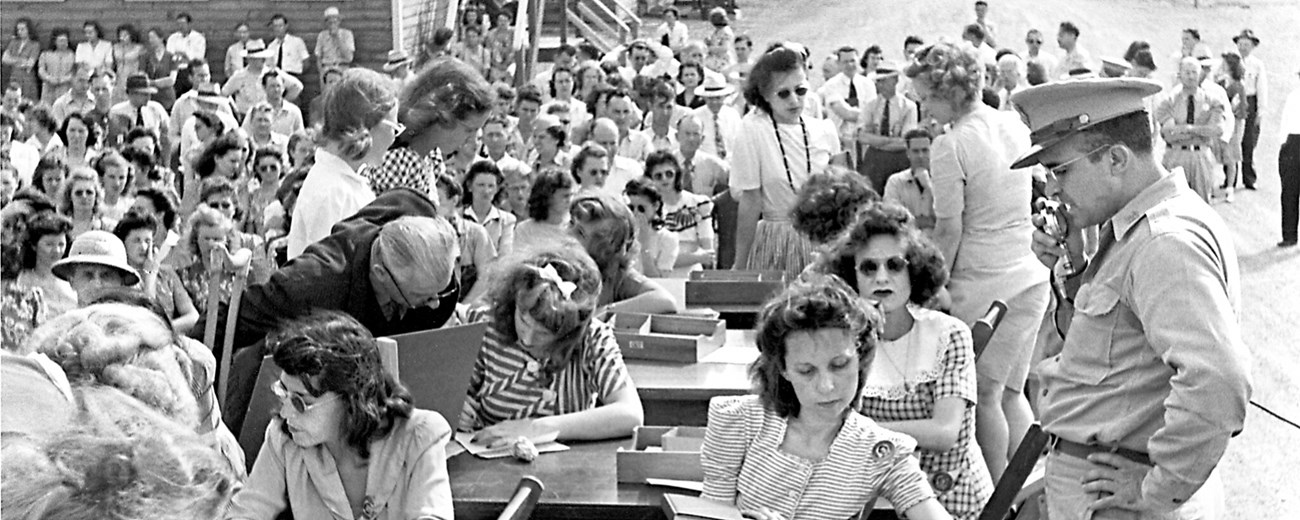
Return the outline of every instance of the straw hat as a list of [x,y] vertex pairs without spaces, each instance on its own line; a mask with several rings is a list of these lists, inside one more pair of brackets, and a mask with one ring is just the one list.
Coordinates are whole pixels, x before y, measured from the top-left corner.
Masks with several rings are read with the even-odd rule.
[[128,76],[126,83],[126,89],[127,93],[140,93],[153,94],[158,92],[157,88],[150,86],[148,76],[142,73],[135,73]]
[[119,238],[107,231],[88,231],[78,236],[73,242],[67,257],[55,263],[52,267],[53,274],[64,280],[69,280],[75,266],[89,264],[106,266],[118,270],[123,276],[126,285],[133,285],[139,282],[140,278],[136,270],[129,265],[124,244]]
[[246,59],[269,59],[272,54],[262,39],[252,39],[245,44],[244,49]]
[[407,52],[401,49],[397,49],[388,51],[386,63],[382,66],[385,72],[391,72],[411,62],[411,58]]
[[695,91],[695,95],[701,97],[723,97],[731,95],[734,91],[734,87],[720,78],[720,75],[710,75],[706,74],[704,81]]

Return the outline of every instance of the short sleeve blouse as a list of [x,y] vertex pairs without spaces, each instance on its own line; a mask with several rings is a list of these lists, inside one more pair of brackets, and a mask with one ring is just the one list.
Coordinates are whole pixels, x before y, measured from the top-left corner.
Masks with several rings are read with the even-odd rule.
[[[732,160],[730,184],[733,196],[745,191],[759,189],[762,193],[762,218],[766,220],[789,220],[789,212],[794,205],[797,192],[813,173],[826,172],[832,158],[841,152],[840,140],[833,124],[827,120],[802,117],[802,124],[775,124],[771,116],[760,110],[755,110],[743,117],[741,135],[735,140],[734,151],[728,158]],[[782,147],[786,152],[783,160]],[[780,143],[777,138],[779,128]]]

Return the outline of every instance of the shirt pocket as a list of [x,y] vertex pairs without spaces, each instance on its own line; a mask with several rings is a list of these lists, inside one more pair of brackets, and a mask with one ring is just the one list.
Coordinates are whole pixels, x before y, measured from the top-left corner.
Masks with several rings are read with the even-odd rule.
[[1118,292],[1106,285],[1097,283],[1084,285],[1076,295],[1074,317],[1067,334],[1068,340],[1062,352],[1062,371],[1079,380],[1094,384],[1101,382],[1112,371],[1112,343],[1120,312],[1120,296]]

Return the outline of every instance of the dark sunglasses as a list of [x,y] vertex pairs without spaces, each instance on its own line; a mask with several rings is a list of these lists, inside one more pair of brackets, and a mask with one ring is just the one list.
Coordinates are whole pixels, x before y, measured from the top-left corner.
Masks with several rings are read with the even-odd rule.
[[904,272],[909,267],[909,262],[903,256],[895,256],[883,259],[876,259],[868,258],[859,263],[857,268],[858,272],[866,276],[875,276],[881,268],[887,269],[891,274],[898,274]]
[[634,211],[641,214],[650,214],[652,211],[650,207],[645,205],[637,204],[633,204],[629,207]]
[[279,164],[264,164],[257,166],[257,171],[277,171],[281,168]]
[[780,99],[784,100],[790,98],[791,94],[797,95],[799,97],[804,97],[808,94],[809,90],[808,86],[804,85],[800,85],[792,89],[784,89],[776,92],[776,96]]
[[336,400],[339,396],[337,394],[321,399],[316,402],[311,404],[307,404],[304,398],[289,391],[281,381],[277,380],[272,385],[272,391],[282,403],[288,403],[299,415],[305,414],[317,407],[326,403]]
[[95,191],[91,190],[77,190],[72,192],[72,195],[78,197],[92,196],[95,195]]
[[1032,45],[1037,44],[1041,45],[1044,42],[1041,40],[1026,40],[1026,44],[1028,44]]
[[655,172],[650,175],[651,179],[656,181],[667,180],[671,180],[677,178],[677,172],[673,171],[663,171],[659,172]]
[[217,209],[229,209],[234,207],[234,203],[226,201],[216,201],[207,203],[208,206]]

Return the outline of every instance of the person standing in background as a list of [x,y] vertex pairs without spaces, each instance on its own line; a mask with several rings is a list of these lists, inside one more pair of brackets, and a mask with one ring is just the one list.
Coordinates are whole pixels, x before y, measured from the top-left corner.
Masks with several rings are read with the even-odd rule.
[[26,17],[21,17],[16,20],[14,27],[13,37],[5,48],[3,55],[3,65],[10,68],[10,81],[21,86],[23,96],[30,100],[35,101],[39,99],[39,86],[37,80],[36,67],[41,49],[41,45],[35,38],[32,21]]
[[189,75],[187,68],[190,61],[196,59],[206,59],[206,39],[203,34],[191,28],[192,18],[187,12],[181,12],[176,17],[177,31],[168,36],[165,47],[168,53],[172,54],[176,64],[178,73],[174,90],[175,97],[182,95],[193,87],[189,80]]
[[331,6],[323,12],[325,28],[319,33],[315,46],[315,51],[320,69],[346,67],[352,64],[356,49],[353,32],[348,29],[341,28],[340,9]]
[[1242,82],[1246,101],[1246,119],[1242,143],[1242,155],[1241,180],[1247,190],[1256,190],[1257,173],[1254,166],[1253,154],[1258,142],[1261,123],[1259,116],[1261,106],[1266,106],[1267,83],[1267,73],[1262,61],[1254,52],[1261,40],[1249,29],[1245,29],[1233,39],[1241,56],[1245,72],[1245,78]]
[[987,21],[988,3],[984,0],[977,0],[974,4],[974,10],[976,14],[976,19],[974,23],[978,25],[982,28],[984,33],[983,42],[987,44],[990,48],[997,49],[997,45],[994,25]]
[[1276,245],[1280,247],[1293,247],[1297,245],[1297,228],[1300,224],[1300,87],[1291,92],[1286,101],[1282,113],[1280,139],[1283,143],[1279,153],[1278,166],[1282,189],[1280,201],[1281,207],[1282,240]]
[[1056,42],[1064,52],[1056,68],[1050,72],[1049,81],[1055,81],[1069,76],[1071,72],[1080,69],[1087,69],[1092,70],[1091,59],[1088,53],[1079,46],[1078,40],[1081,34],[1078,26],[1071,22],[1065,21],[1060,24]]
[[250,29],[248,23],[240,22],[235,29],[235,34],[237,41],[231,44],[226,50],[224,62],[224,73],[227,80],[232,77],[235,73],[244,68],[244,59],[247,52],[246,47],[250,40]]
[[273,29],[274,39],[268,44],[267,49],[271,57],[268,63],[273,67],[279,68],[296,77],[301,76],[310,57],[305,41],[301,38],[288,32],[289,28],[289,23],[285,14],[275,13],[268,25]]

